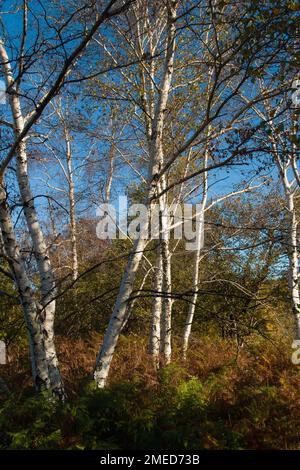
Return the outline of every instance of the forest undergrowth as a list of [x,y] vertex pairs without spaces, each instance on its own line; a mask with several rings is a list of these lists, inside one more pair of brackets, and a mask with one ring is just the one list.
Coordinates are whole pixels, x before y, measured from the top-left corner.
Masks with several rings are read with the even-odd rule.
[[300,439],[298,423],[300,418],[300,367],[292,364],[290,342],[286,339],[257,339],[237,350],[235,341],[230,341],[207,334],[200,338],[194,339],[186,362],[180,360],[180,345],[175,346],[173,363],[155,372],[145,342],[133,334],[122,338],[113,367],[112,380],[105,390],[96,390],[91,378],[91,374],[96,352],[94,336],[87,340],[72,340],[65,337],[58,337],[59,355],[68,398],[64,404],[55,402],[46,394],[39,396],[35,394],[30,381],[27,352],[21,348],[15,348],[9,353],[15,358],[7,366],[1,366],[1,373],[5,384],[1,391],[0,431],[1,449],[206,449],[300,449]]

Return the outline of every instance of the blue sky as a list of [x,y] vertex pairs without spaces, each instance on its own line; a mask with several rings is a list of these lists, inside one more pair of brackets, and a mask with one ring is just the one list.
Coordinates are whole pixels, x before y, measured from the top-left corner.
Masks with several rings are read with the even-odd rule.
[[[245,179],[249,179],[254,173],[257,167],[254,157],[252,162],[247,165],[233,166],[228,169],[224,168],[210,173],[209,178],[210,189],[209,198],[213,198],[219,195],[223,195],[237,188],[241,181]],[[9,39],[8,46],[12,44],[18,51],[22,33],[22,11],[14,12],[2,15],[2,20],[5,26]],[[107,124],[108,126],[109,116],[103,116],[103,109],[102,105],[93,103],[93,110],[86,99],[83,101],[79,92],[76,98],[76,108],[79,110],[83,105],[85,114],[93,116],[94,123],[98,122],[104,129]],[[123,167],[121,171],[117,173],[114,185],[113,192],[114,197],[125,192],[127,184],[138,183],[139,180],[129,168]],[[88,139],[77,133],[73,135],[72,147],[75,161],[80,162],[81,159],[85,158],[93,143],[93,139]],[[31,168],[33,178],[32,183],[32,188],[35,194],[41,193],[40,173],[41,169],[35,163]],[[35,22],[30,14],[30,20],[31,26],[28,32],[26,44],[26,50],[29,50],[33,45],[37,35],[37,30],[34,26]],[[61,185],[62,181],[60,174],[57,171],[57,167],[53,165],[53,169],[49,165],[49,170],[53,185]],[[46,216],[47,199],[39,198],[37,202],[42,218]],[[37,13],[41,13],[43,10],[40,3],[34,0],[29,4]],[[96,144],[99,154],[107,152],[107,145],[101,141]],[[77,192],[84,191],[87,182],[81,179],[77,184]],[[2,1],[1,11],[8,11],[12,2]],[[83,211],[87,209],[85,204],[78,203],[78,210]],[[15,49],[9,47],[11,58],[15,58]],[[87,211],[91,216],[95,214],[93,206]],[[44,7],[49,8],[49,3],[44,2]],[[72,49],[74,41],[67,46]],[[43,117],[47,116],[48,110],[45,110]],[[43,126],[37,126],[35,130],[40,130]],[[198,200],[195,193],[194,203]],[[26,90],[26,80],[25,76],[24,85]],[[275,177],[274,171],[270,175]],[[41,26],[45,25],[42,19]],[[2,107],[1,112],[6,114]],[[249,95],[251,91],[249,87]],[[45,192],[44,187],[42,192]]]

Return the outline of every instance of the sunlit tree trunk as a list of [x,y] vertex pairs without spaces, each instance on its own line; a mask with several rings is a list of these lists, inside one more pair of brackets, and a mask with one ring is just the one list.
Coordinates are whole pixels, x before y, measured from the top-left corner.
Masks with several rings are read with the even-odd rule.
[[[170,231],[169,224],[170,223],[169,219],[167,203],[167,196],[165,193],[160,199],[159,205],[160,205],[161,226],[160,249],[162,269],[162,290],[163,294],[162,303],[161,328],[161,346],[162,362],[165,366],[171,362],[172,346],[171,342],[172,330],[172,312],[171,283],[171,256],[169,246]],[[165,175],[163,175],[162,182],[162,189],[165,189],[166,183]]]
[[289,285],[292,308],[295,324],[296,339],[300,339],[300,304],[299,281],[299,257],[298,238],[297,234],[298,228],[298,221],[295,204],[295,199],[297,188],[297,180],[294,178],[295,168],[292,174],[292,182],[289,178],[290,171],[293,170],[292,165],[293,156],[290,156],[287,161],[283,161],[277,147],[276,134],[275,132],[273,135],[269,137],[272,143],[273,152],[278,169],[284,191],[286,199],[286,204],[288,224],[287,231],[287,251],[289,262]]
[[[201,256],[201,252],[204,241],[204,223],[205,209],[207,201],[208,191],[208,176],[207,172],[203,172],[203,188],[201,204],[200,224],[198,230],[196,241],[197,245],[194,254],[193,280],[192,285],[193,294],[190,301],[188,313],[184,330],[183,337],[183,358],[186,359],[189,341],[190,336],[198,297],[199,281],[199,271]],[[207,148],[205,152],[204,163],[204,167],[206,167],[208,162],[208,151]]]
[[133,286],[138,268],[147,242],[145,239],[139,238],[135,242],[128,261],[121,283],[118,295],[110,321],[104,337],[102,347],[97,357],[95,370],[94,374],[94,378],[99,388],[103,388],[105,386],[113,356],[124,321],[126,317],[127,308],[127,304],[133,289]]
[[64,121],[64,127],[66,146],[67,172],[68,170],[68,183],[69,189],[68,194],[69,200],[70,222],[71,244],[71,251],[72,261],[71,265],[72,273],[72,279],[76,280],[78,276],[78,258],[77,245],[76,222],[75,199],[74,183],[73,179],[72,158],[72,154],[70,138],[69,131],[67,126]]
[[[170,0],[167,5],[167,43],[165,60],[162,81],[152,126],[151,133],[151,140],[149,144],[149,163],[148,182],[149,186],[148,193],[148,213],[150,214],[152,202],[157,190],[157,176],[159,172],[162,159],[163,145],[163,133],[164,119],[172,78],[174,65],[175,37],[176,26],[175,26],[177,2]],[[122,327],[126,314],[126,306],[132,292],[136,275],[147,241],[140,237],[134,244],[124,273],[114,309],[105,335],[102,347],[97,357],[94,375],[95,380],[99,388],[103,388],[106,384],[109,371],[114,352]]]
[[172,330],[172,309],[171,286],[171,257],[169,249],[169,240],[163,240],[161,248],[162,256],[163,280],[163,294],[162,305],[161,334],[161,348],[163,364],[167,365],[171,362],[172,346],[171,342]]
[[[53,272],[48,254],[46,245],[35,206],[33,195],[30,188],[26,147],[25,140],[20,142],[17,153],[17,177],[25,218],[32,241],[34,256],[36,261],[41,283],[41,298],[40,302],[42,306],[43,328],[45,353],[48,365],[51,387],[54,393],[61,397],[64,396],[63,386],[58,366],[58,361],[54,341],[55,296],[56,292]],[[2,42],[0,42],[0,55],[2,63],[2,67],[6,82],[10,90],[9,99],[14,125],[14,133],[17,138],[24,128],[24,118],[22,114],[19,97],[15,88],[15,83],[8,56]]]
[[162,271],[162,265],[161,246],[159,242],[156,251],[156,261],[152,284],[153,294],[151,317],[149,351],[153,359],[154,364],[157,369],[159,366],[160,346],[161,336],[161,324],[162,302],[162,297],[161,297],[163,288],[162,283],[163,278]]
[[27,327],[31,356],[32,373],[35,386],[38,391],[50,388],[50,379],[48,365],[45,353],[43,331],[43,327],[41,319],[41,315],[36,302],[34,293],[32,290],[30,280],[28,279],[24,265],[16,239],[9,210],[6,201],[6,194],[4,189],[0,186],[0,223],[4,252],[6,256],[17,288],[20,296],[25,322]]
[[296,339],[300,339],[300,306],[299,283],[299,258],[297,236],[297,231],[298,223],[296,215],[295,203],[294,198],[294,194],[290,193],[287,198],[287,206],[289,223],[288,244],[289,268],[289,279],[293,312],[295,321],[296,331]]

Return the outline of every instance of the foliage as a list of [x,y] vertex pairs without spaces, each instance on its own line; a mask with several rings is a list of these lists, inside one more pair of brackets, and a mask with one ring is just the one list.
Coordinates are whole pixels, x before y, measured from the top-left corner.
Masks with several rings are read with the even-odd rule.
[[[114,373],[114,380],[106,390],[95,390],[92,382],[87,377],[88,370],[78,371],[79,377],[68,371],[74,382],[80,384],[75,395],[71,395],[65,404],[54,403],[48,395],[38,397],[27,386],[19,393],[14,392],[1,400],[0,423],[0,440],[2,449],[186,449],[295,449],[299,447],[298,430],[300,395],[300,377],[298,368],[291,364],[289,345],[281,342],[277,336],[276,347],[270,342],[256,340],[236,357],[234,343],[204,335],[195,349],[199,352],[190,355],[186,364],[179,363],[179,354],[176,361],[156,374],[146,353],[146,344],[131,337],[123,338]],[[137,347],[139,351],[140,361],[131,369],[122,366],[127,360],[127,356],[136,352]],[[83,345],[73,341],[72,353],[81,357]],[[15,378],[11,376],[8,385],[11,389]],[[93,351],[86,347],[86,353],[92,356]],[[74,388],[74,384],[68,383],[68,388]]]

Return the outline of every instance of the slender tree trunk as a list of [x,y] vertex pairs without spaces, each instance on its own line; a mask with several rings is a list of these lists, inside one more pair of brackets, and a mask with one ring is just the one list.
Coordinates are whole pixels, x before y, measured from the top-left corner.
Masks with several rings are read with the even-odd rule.
[[[187,351],[189,342],[190,335],[195,312],[196,305],[198,297],[199,271],[202,243],[203,236],[200,232],[197,242],[197,248],[194,255],[193,283],[192,284],[193,293],[189,307],[188,313],[185,325],[183,336],[183,359],[186,360]],[[204,222],[204,206],[203,208],[203,224]],[[200,230],[203,230],[203,227],[200,227]]]
[[161,244],[159,242],[156,252],[156,262],[152,286],[154,291],[152,304],[151,319],[150,334],[149,351],[153,359],[154,365],[157,369],[159,366],[160,347],[161,335],[161,327],[162,299],[161,295],[163,290],[162,281],[163,278],[162,273],[163,266],[162,268]]
[[[171,256],[169,248],[169,238],[170,233],[169,222],[169,217],[167,205],[167,196],[165,193],[160,199],[160,207],[161,229],[160,246],[162,269],[162,289],[163,293],[162,304],[161,329],[161,344],[162,362],[165,366],[171,362],[172,346],[171,342],[172,324],[172,309],[171,286]],[[166,186],[166,180],[165,175],[162,176],[161,188],[164,190]]]
[[[198,297],[199,281],[199,269],[201,256],[201,252],[204,241],[204,219],[205,209],[207,201],[208,189],[208,176],[206,171],[203,175],[203,191],[201,204],[200,225],[198,228],[197,241],[197,246],[194,255],[193,284],[192,285],[193,293],[189,307],[188,313],[185,325],[183,336],[183,359],[186,360],[187,353],[190,335],[196,307]],[[204,166],[207,167],[208,157],[208,149],[206,149],[204,161]]]
[[27,157],[25,147],[22,142],[19,148],[19,152],[17,158],[17,175],[24,212],[32,242],[35,257],[41,282],[41,302],[43,317],[44,346],[48,364],[52,391],[63,399],[64,394],[62,382],[58,366],[58,362],[54,340],[54,323],[56,303],[54,298],[56,293],[55,281],[42,230],[41,229],[34,203],[34,199],[30,189],[27,168]]
[[72,261],[71,267],[72,271],[72,279],[76,280],[78,276],[78,258],[77,245],[76,222],[75,199],[74,183],[73,179],[72,160],[72,155],[70,139],[68,129],[65,123],[64,124],[65,130],[66,148],[67,165],[68,175],[68,182],[69,190],[68,194],[69,198],[70,222],[71,243]]
[[288,247],[289,265],[290,269],[289,272],[289,277],[291,296],[293,312],[295,321],[296,335],[296,339],[300,340],[300,306],[299,283],[299,260],[297,238],[297,230],[298,222],[296,216],[296,211],[294,203],[294,194],[290,192],[288,195],[289,229]]
[[136,275],[147,241],[139,237],[135,242],[132,250],[122,279],[120,288],[113,312],[104,338],[102,347],[96,359],[96,365],[94,373],[94,378],[99,388],[103,388],[105,386],[114,352],[120,335],[127,311],[127,304],[133,289],[133,286]]
[[[159,95],[151,132],[151,140],[149,144],[149,156],[150,160],[149,165],[148,179],[149,187],[147,196],[148,202],[148,218],[150,217],[153,198],[157,192],[157,177],[162,159],[163,146],[162,142],[164,119],[172,78],[174,65],[175,39],[176,26],[175,26],[177,3],[172,0],[168,0],[167,37],[167,45],[161,89]],[[116,302],[104,339],[102,348],[97,357],[94,375],[95,380],[99,388],[103,388],[105,386],[114,352],[122,327],[126,314],[126,308],[128,300],[132,292],[136,275],[147,241],[143,237],[135,241],[122,280],[118,296]],[[142,227],[141,232],[145,232]]]
[[289,284],[292,308],[295,324],[296,339],[300,339],[300,303],[299,280],[299,254],[297,236],[298,223],[295,204],[295,197],[296,189],[294,185],[295,181],[297,184],[297,178],[293,181],[289,181],[289,170],[293,170],[295,174],[292,161],[295,155],[293,155],[285,162],[283,162],[277,148],[276,134],[271,137],[271,141],[275,159],[281,179],[287,203],[288,221],[288,234],[287,238],[289,266]]
[[3,245],[17,289],[18,289],[23,310],[24,317],[27,328],[31,355],[31,361],[33,380],[37,391],[50,388],[50,381],[48,365],[45,353],[43,331],[43,327],[40,314],[30,282],[27,276],[26,272],[16,239],[9,210],[6,201],[6,194],[4,189],[0,186],[0,223]]
[[115,142],[114,144],[115,134],[113,130],[112,135],[112,141],[110,146],[109,155],[109,166],[108,170],[107,181],[105,187],[105,196],[104,194],[105,203],[109,203],[111,194],[111,190],[113,178],[114,169],[115,149]]
[[[44,319],[43,326],[45,354],[48,364],[51,386],[54,393],[63,398],[64,394],[62,382],[58,366],[58,361],[54,341],[55,294],[56,294],[54,277],[44,238],[35,207],[34,200],[30,187],[28,175],[26,145],[24,141],[21,141],[18,148],[17,155],[17,178],[25,217],[30,235],[32,240],[33,248],[41,283],[41,299],[42,311]],[[15,84],[8,56],[2,43],[0,40],[0,55],[2,62],[2,67],[7,85],[10,89],[9,99],[14,123],[14,132],[17,139],[24,127],[24,120],[21,109],[19,97],[14,88]]]
[[161,247],[162,258],[163,276],[163,294],[164,294],[162,302],[162,319],[161,328],[162,332],[161,347],[162,357],[164,365],[168,365],[171,361],[172,347],[171,343],[172,321],[172,309],[171,286],[171,257],[169,249],[169,240],[162,240]]

